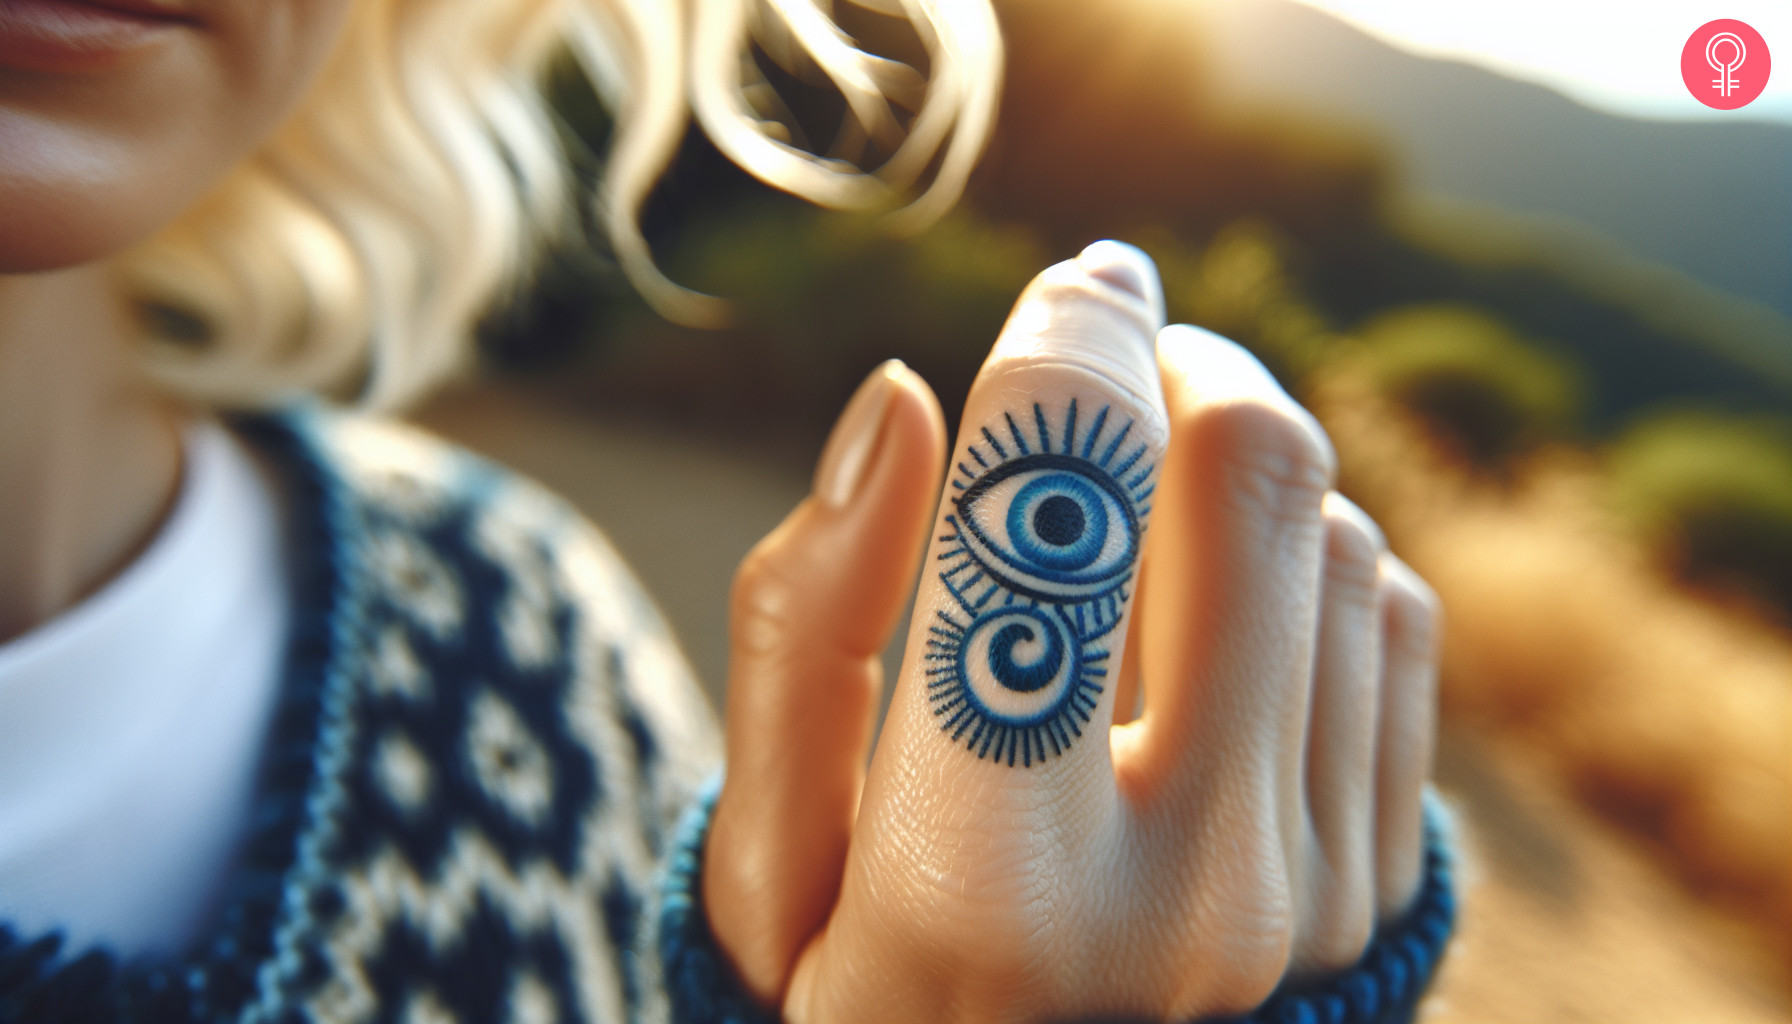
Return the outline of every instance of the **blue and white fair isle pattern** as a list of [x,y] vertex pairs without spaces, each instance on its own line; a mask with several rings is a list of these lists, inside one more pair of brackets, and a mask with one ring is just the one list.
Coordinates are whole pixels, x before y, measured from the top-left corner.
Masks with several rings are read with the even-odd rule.
[[719,740],[708,710],[657,614],[605,540],[557,498],[478,459],[392,423],[315,409],[243,425],[244,433],[291,472],[299,549],[307,553],[295,640],[252,840],[213,939],[176,964],[115,964],[103,952],[62,958],[56,936],[18,937],[0,927],[0,1021],[236,1021],[245,1024],[560,1024],[665,1020],[670,1012],[653,933],[660,867],[676,821],[719,761]]

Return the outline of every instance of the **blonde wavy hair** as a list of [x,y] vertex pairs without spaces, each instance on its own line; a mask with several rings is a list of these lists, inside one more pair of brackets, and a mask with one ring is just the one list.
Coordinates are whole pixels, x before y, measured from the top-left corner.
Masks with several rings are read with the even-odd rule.
[[[201,402],[234,407],[266,406],[309,391],[335,394],[386,409],[416,397],[464,363],[472,329],[484,310],[526,275],[541,244],[577,221],[572,203],[591,201],[623,272],[657,311],[679,322],[709,325],[726,320],[726,303],[673,284],[658,270],[637,222],[644,202],[681,142],[692,112],[721,152],[764,181],[831,208],[888,208],[892,228],[911,232],[938,217],[957,197],[992,128],[1001,73],[1002,43],[988,0],[851,0],[860,7],[907,19],[927,52],[926,72],[863,50],[834,23],[830,0],[356,0],[345,37],[304,102],[266,144],[186,216],[125,258],[129,286],[156,308],[186,311],[201,343],[150,345],[150,369],[168,386]],[[542,78],[551,60],[569,53],[616,118],[596,195],[575,197],[559,130],[542,94]],[[755,50],[789,71],[828,82],[845,99],[843,123],[831,154],[792,146],[788,111],[759,70]],[[889,157],[870,167],[839,158],[868,140]]]

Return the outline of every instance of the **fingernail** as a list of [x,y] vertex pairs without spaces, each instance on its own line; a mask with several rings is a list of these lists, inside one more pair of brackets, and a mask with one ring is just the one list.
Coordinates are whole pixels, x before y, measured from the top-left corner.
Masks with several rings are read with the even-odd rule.
[[1078,264],[1090,275],[1144,300],[1158,321],[1163,318],[1164,301],[1159,276],[1149,256],[1134,246],[1112,240],[1102,240],[1087,246],[1077,257]]
[[891,359],[878,366],[855,391],[828,439],[817,468],[814,484],[815,492],[828,507],[839,509],[849,505],[856,495],[871,461],[894,391],[893,375],[903,367],[900,360]]

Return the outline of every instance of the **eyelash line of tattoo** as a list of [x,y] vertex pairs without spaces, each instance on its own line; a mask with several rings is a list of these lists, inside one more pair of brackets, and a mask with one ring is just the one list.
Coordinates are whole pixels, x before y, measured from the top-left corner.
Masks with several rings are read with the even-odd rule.
[[[926,643],[927,697],[944,733],[980,757],[1027,767],[1064,753],[1089,723],[1104,687],[1109,651],[1101,642],[1117,627],[1127,605],[1139,547],[1155,487],[1148,443],[1127,444],[1134,424],[1129,420],[1107,435],[1110,407],[1102,406],[1079,436],[1078,401],[1072,399],[1056,432],[1041,404],[1033,403],[1031,438],[1011,412],[980,430],[981,442],[967,444],[952,479],[954,512],[945,514],[939,577],[967,622],[939,610]],[[978,519],[992,506],[988,519],[1005,518],[1005,529]],[[992,497],[991,491],[1012,481],[1014,491]]]

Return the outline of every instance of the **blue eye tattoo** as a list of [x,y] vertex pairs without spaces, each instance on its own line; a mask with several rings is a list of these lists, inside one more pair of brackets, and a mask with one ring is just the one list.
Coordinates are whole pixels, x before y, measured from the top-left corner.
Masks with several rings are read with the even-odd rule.
[[1154,482],[1155,463],[1147,458],[1148,444],[1131,438],[1132,422],[1110,423],[1110,408],[1103,406],[1080,432],[1075,399],[1055,427],[1037,403],[1024,427],[1010,414],[967,447],[955,467],[939,575],[958,608],[937,612],[926,647],[928,698],[943,731],[981,757],[1028,767],[1065,752],[1090,722],[1109,670],[1108,639],[1127,605]]

